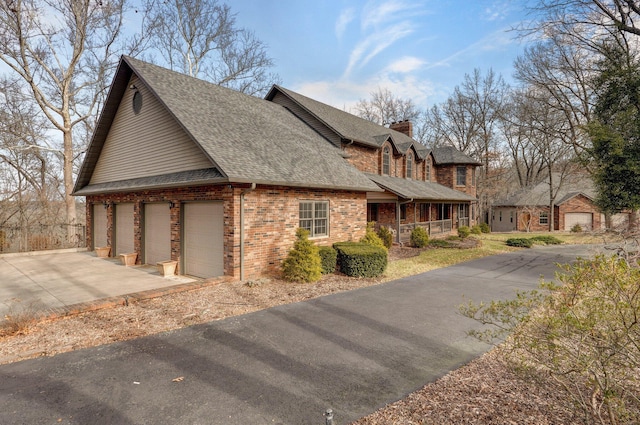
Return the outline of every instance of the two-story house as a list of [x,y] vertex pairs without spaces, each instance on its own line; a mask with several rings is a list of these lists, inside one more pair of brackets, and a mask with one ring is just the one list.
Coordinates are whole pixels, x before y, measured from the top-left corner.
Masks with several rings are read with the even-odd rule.
[[357,240],[363,237],[368,220],[395,229],[398,242],[406,241],[414,226],[424,226],[432,234],[445,234],[471,222],[475,205],[475,169],[479,164],[452,148],[429,150],[412,139],[410,122],[395,123],[388,129],[275,85],[265,99],[256,98],[125,56],[120,63],[76,181],[74,195],[87,197],[87,244],[91,249],[109,245],[112,256],[127,253],[137,254],[137,264],[152,264],[169,259],[178,261],[179,273],[205,278],[225,275],[241,279],[277,272],[293,244],[297,227],[307,228],[317,245],[330,245],[338,241]]

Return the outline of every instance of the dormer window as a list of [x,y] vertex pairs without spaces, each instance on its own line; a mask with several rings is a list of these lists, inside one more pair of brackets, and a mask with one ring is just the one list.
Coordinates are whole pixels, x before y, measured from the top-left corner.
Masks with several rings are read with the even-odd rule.
[[406,159],[406,177],[407,179],[411,179],[412,178],[413,160],[413,155],[410,153],[408,153]]
[[390,175],[390,149],[387,145],[383,148],[382,161],[382,174],[385,175]]
[[431,159],[429,158],[426,159],[425,164],[426,169],[425,171],[426,177],[426,181],[431,181]]

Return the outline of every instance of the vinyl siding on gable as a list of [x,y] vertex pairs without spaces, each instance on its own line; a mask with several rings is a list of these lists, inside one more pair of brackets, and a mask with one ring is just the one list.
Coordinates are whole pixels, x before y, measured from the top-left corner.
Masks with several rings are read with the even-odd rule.
[[177,172],[209,168],[212,164],[199,147],[195,144],[158,100],[137,78],[133,77],[128,86],[135,85],[142,95],[142,107],[139,114],[134,114],[132,103],[135,90],[126,90],[95,167],[90,184],[96,184]]

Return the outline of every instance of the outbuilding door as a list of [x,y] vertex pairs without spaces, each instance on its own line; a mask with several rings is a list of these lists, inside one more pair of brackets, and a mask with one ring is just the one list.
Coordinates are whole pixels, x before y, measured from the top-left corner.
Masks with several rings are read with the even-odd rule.
[[133,203],[115,204],[115,243],[116,247],[115,252],[116,255],[134,252],[134,207]]
[[144,209],[144,263],[154,265],[158,262],[162,261],[171,260],[171,233],[170,210],[168,203],[155,203],[151,204],[145,204]]
[[93,204],[93,248],[107,246],[107,229],[108,225],[107,220],[107,211],[103,204]]
[[583,230],[592,230],[593,226],[593,222],[592,213],[565,213],[565,222],[564,231],[570,231],[578,223]]
[[222,202],[196,202],[183,204],[183,238],[184,274],[206,278],[224,275],[223,250],[223,230],[224,226]]

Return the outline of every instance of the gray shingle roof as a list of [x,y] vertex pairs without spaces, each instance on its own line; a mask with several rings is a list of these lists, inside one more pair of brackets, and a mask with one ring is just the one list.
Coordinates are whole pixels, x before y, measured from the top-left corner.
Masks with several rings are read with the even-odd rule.
[[464,193],[449,188],[438,183],[413,180],[367,173],[367,176],[381,187],[391,192],[404,199],[411,199],[423,201],[432,201],[436,202],[451,201],[461,201],[465,202],[476,201],[477,199]]
[[75,193],[79,194],[88,183],[123,92],[132,73],[136,74],[176,120],[212,161],[212,165],[230,182],[269,184],[301,187],[372,191],[379,190],[375,184],[343,158],[342,152],[280,105],[244,94],[128,57],[123,57],[114,80],[105,109],[91,143],[77,181]]
[[[518,207],[545,206],[549,205],[549,182],[542,182],[532,187],[521,189],[509,197],[494,202],[494,206],[513,206]],[[580,194],[592,200],[596,198],[592,183],[587,180],[581,180],[576,182],[565,183],[563,188],[559,190],[556,196],[555,204],[560,205],[565,202]]]
[[482,163],[477,161],[455,148],[450,146],[443,146],[441,147],[433,148],[432,151],[435,163],[439,165],[450,164],[461,164],[482,165]]
[[[305,96],[285,88],[275,85],[266,97],[268,99],[273,99],[275,91],[280,91],[323,123],[343,139],[353,141],[363,145],[379,148],[389,138],[400,153],[405,153],[410,146],[419,144],[407,135],[403,133],[377,124]],[[416,146],[416,152],[425,152]]]
[[74,193],[75,195],[82,196],[105,193],[124,192],[133,190],[152,189],[160,188],[199,185],[225,182],[228,180],[215,168],[196,170],[132,179],[118,181],[91,185],[86,186]]

